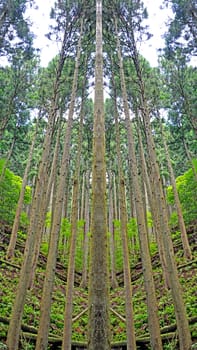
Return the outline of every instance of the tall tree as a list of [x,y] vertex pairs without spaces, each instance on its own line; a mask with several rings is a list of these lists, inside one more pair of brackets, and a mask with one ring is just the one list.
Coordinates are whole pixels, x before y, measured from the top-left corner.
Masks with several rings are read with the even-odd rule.
[[[50,107],[48,121],[43,146],[43,150],[37,177],[36,185],[32,202],[30,221],[28,229],[27,238],[25,246],[24,257],[23,263],[21,268],[19,282],[17,288],[15,300],[13,306],[12,313],[7,336],[7,345],[10,350],[14,350],[18,349],[19,336],[24,306],[31,275],[34,248],[36,240],[36,234],[41,234],[38,229],[40,221],[39,218],[40,212],[40,208],[44,205],[43,201],[45,197],[44,192],[46,188],[47,178],[47,170],[50,159],[50,153],[55,124],[56,122],[57,113],[59,106],[59,96],[60,80],[66,57],[66,50],[68,43],[67,31],[68,27],[65,27],[60,54],[58,59],[55,78],[54,79],[53,94]],[[68,26],[72,24],[68,20]]]
[[92,180],[92,195],[91,230],[90,253],[89,291],[89,321],[88,344],[88,350],[110,350],[110,336],[109,313],[109,281],[108,260],[107,235],[106,198],[105,200],[106,190],[105,141],[104,118],[103,72],[103,59],[102,36],[102,0],[96,0],[96,50],[95,73],[95,94],[94,117],[93,144],[93,157]]
[[26,186],[27,186],[28,177],[31,165],[35,143],[37,135],[38,124],[39,122],[39,116],[37,119],[36,126],[34,134],[32,138],[32,141],[29,152],[29,155],[26,166],[21,189],[19,199],[17,205],[15,217],[12,229],[12,231],[9,244],[7,251],[7,257],[8,259],[13,258],[14,254],[14,251],[16,243],[18,230],[19,227],[20,217],[22,211]]
[[177,323],[177,327],[179,335],[180,349],[183,350],[189,349],[191,345],[191,335],[188,322],[181,288],[178,277],[178,273],[175,261],[173,247],[169,225],[167,209],[165,197],[162,185],[162,181],[158,164],[157,159],[155,143],[153,138],[150,118],[150,114],[145,91],[145,84],[143,79],[141,66],[135,38],[133,18],[128,19],[128,15],[123,9],[124,22],[127,27],[126,33],[129,39],[125,38],[130,48],[136,72],[140,94],[140,104],[141,112],[145,128],[147,144],[151,168],[154,190],[154,194],[157,199],[157,204],[159,208],[162,232],[160,236],[163,240],[164,250],[165,251],[169,280],[175,311]]
[[176,185],[176,181],[170,157],[168,146],[167,144],[163,126],[161,120],[159,120],[159,121],[161,128],[161,133],[162,139],[164,146],[167,163],[168,166],[171,183],[173,190],[175,202],[177,213],[179,226],[181,234],[181,238],[183,247],[184,255],[186,259],[191,259],[192,257],[191,249],[189,243],[187,235],[186,228],[184,220],[180,201],[177,188]]
[[124,281],[125,295],[126,320],[127,342],[127,349],[132,350],[136,350],[136,344],[134,322],[134,316],[132,300],[132,293],[131,278],[130,265],[128,245],[128,238],[127,225],[128,221],[127,216],[126,202],[125,187],[125,182],[124,175],[122,170],[123,166],[121,157],[120,144],[120,134],[118,122],[118,111],[117,106],[115,84],[114,77],[112,76],[114,91],[114,107],[115,119],[116,139],[116,143],[118,166],[119,189],[120,195],[119,193],[120,199],[120,214],[121,232],[123,255]]
[[43,291],[41,303],[41,310],[39,327],[37,340],[36,345],[36,350],[43,349],[47,349],[48,341],[48,337],[50,322],[50,314],[52,299],[52,294],[54,282],[55,274],[55,269],[57,257],[58,245],[59,237],[59,233],[61,222],[64,194],[65,178],[67,178],[68,171],[69,167],[70,143],[73,120],[74,109],[77,90],[78,77],[81,51],[81,46],[82,38],[84,27],[84,13],[83,13],[80,26],[80,31],[77,48],[77,54],[75,64],[75,68],[73,80],[71,99],[69,108],[68,121],[64,141],[64,146],[61,165],[60,170],[59,182],[57,187],[56,198],[54,207],[54,211],[52,215],[53,220],[52,221],[50,236],[50,242],[46,270],[45,279],[43,287]]
[[131,126],[130,114],[129,110],[128,99],[126,89],[125,77],[124,73],[123,62],[121,52],[120,41],[118,35],[118,31],[117,20],[118,19],[114,18],[115,24],[115,31],[117,39],[117,47],[120,71],[120,77],[123,100],[123,105],[125,116],[125,120],[127,132],[129,155],[129,165],[131,168],[131,173],[134,191],[138,228],[139,233],[140,249],[141,257],[143,266],[144,282],[146,293],[148,316],[148,321],[150,333],[150,337],[151,345],[153,349],[162,349],[162,344],[159,325],[158,311],[155,288],[154,284],[152,267],[149,249],[148,236],[146,220],[144,213],[144,208],[141,189],[139,183],[138,175],[137,162],[135,151],[135,146],[133,132]]
[[76,159],[76,163],[73,184],[72,206],[71,219],[71,234],[69,255],[67,275],[66,298],[65,304],[64,319],[64,326],[62,346],[62,350],[71,350],[72,330],[72,316],[73,294],[74,281],[75,265],[76,247],[77,235],[77,230],[79,203],[78,204],[79,188],[80,175],[81,159],[82,147],[83,133],[84,111],[85,90],[86,82],[86,71],[85,74],[82,89],[82,97],[80,115],[79,129],[78,138],[78,145]]

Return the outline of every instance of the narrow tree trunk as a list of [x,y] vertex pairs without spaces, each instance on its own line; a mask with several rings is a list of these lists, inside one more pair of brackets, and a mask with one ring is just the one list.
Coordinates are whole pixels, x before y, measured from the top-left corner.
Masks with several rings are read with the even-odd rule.
[[80,209],[80,219],[83,220],[85,215],[84,213],[85,211],[85,174],[86,176],[85,172],[83,172],[81,187],[81,191],[82,195],[81,193]]
[[134,317],[132,301],[132,292],[131,279],[130,266],[128,246],[127,223],[127,214],[126,203],[125,188],[125,184],[124,177],[122,169],[122,164],[120,146],[120,134],[118,122],[118,115],[116,99],[116,95],[114,77],[112,77],[113,83],[114,94],[115,116],[116,143],[116,147],[118,163],[119,184],[120,194],[120,212],[121,230],[121,234],[123,250],[123,257],[124,279],[125,298],[126,318],[127,343],[127,350],[136,350],[136,343],[134,321]]
[[114,173],[113,182],[113,189],[114,197],[113,195],[114,202],[114,206],[113,204],[114,210],[114,219],[117,220],[118,220],[119,216],[118,215],[118,203],[117,194],[117,190],[116,177]]
[[132,25],[129,29],[129,37],[130,39],[129,44],[132,50],[132,56],[136,71],[140,94],[140,100],[142,115],[145,127],[146,137],[150,161],[151,162],[150,166],[152,174],[154,190],[160,215],[160,226],[162,229],[162,233],[160,236],[163,241],[164,249],[168,271],[169,280],[175,312],[179,337],[180,350],[189,350],[191,345],[191,336],[185,307],[180,283],[179,282],[177,269],[175,261],[172,240],[168,220],[167,206],[166,203],[160,174],[156,155],[155,144],[153,138],[148,107],[144,87],[144,82],[142,76],[142,70],[141,70],[139,57],[136,45],[133,28]]
[[92,211],[91,232],[90,255],[89,291],[89,320],[88,343],[88,350],[110,350],[110,330],[109,307],[109,281],[108,260],[107,237],[106,197],[106,177],[105,154],[105,141],[104,118],[103,74],[103,62],[102,39],[102,0],[96,0],[96,51],[95,74],[95,94],[94,117],[93,140],[93,158],[92,181]]
[[37,135],[37,130],[39,121],[39,117],[38,117],[36,125],[36,129],[33,136],[32,141],[29,152],[29,154],[24,174],[19,199],[17,205],[15,217],[14,222],[12,229],[9,245],[7,251],[7,259],[12,259],[14,255],[14,252],[16,244],[18,229],[20,221],[20,216],[22,211],[24,198],[26,186],[27,186],[28,177],[32,159],[33,155],[34,148]]
[[[40,208],[40,212],[39,212],[37,228],[35,233],[36,237],[33,253],[33,258],[29,284],[29,288],[33,288],[35,273],[38,260],[39,256],[41,243],[42,241],[45,223],[46,215],[50,199],[52,187],[53,187],[52,200],[52,208],[53,206],[54,196],[55,194],[56,182],[55,180],[57,176],[58,162],[60,139],[61,130],[59,124],[59,127],[57,133],[56,145],[55,146],[52,164],[51,165],[51,169],[49,177],[48,182],[49,183],[45,182],[45,191],[43,192],[42,205]],[[52,215],[52,209],[51,211],[51,215]],[[51,216],[51,221],[52,221],[52,217]]]
[[109,220],[109,232],[110,236],[109,240],[110,244],[110,253],[111,271],[111,287],[114,289],[118,287],[118,283],[116,277],[115,255],[115,253],[114,236],[113,219],[113,211],[114,213],[113,206],[113,176],[111,171],[109,171]]
[[129,195],[130,211],[130,217],[133,218],[135,217],[134,199],[133,196],[134,198],[133,194],[132,181],[130,171],[128,175],[129,179]]
[[7,339],[7,345],[10,350],[17,350],[18,346],[21,323],[23,311],[24,306],[28,287],[29,287],[30,276],[32,267],[33,253],[35,242],[35,234],[37,226],[37,218],[40,208],[42,202],[43,190],[45,187],[46,176],[46,171],[48,164],[51,147],[52,138],[57,111],[59,95],[59,88],[61,73],[64,65],[65,57],[65,50],[67,42],[67,32],[65,31],[57,69],[56,74],[56,78],[54,86],[53,96],[47,127],[46,133],[43,146],[43,151],[38,173],[34,195],[32,202],[30,220],[25,247],[23,263],[21,268],[18,286],[17,287],[16,296],[13,307],[12,312],[11,318],[8,330]]
[[164,146],[166,158],[172,186],[175,202],[177,212],[178,220],[181,236],[182,243],[183,247],[184,255],[186,259],[192,259],[192,255],[188,239],[184,220],[180,201],[177,188],[176,185],[176,181],[170,158],[170,156],[167,144],[165,138],[162,123],[160,119],[161,135]]
[[55,273],[55,269],[58,249],[59,231],[60,233],[61,220],[63,201],[64,197],[65,179],[67,177],[69,164],[70,144],[72,126],[73,122],[74,106],[77,89],[78,74],[80,57],[81,49],[81,45],[83,25],[83,16],[82,16],[80,37],[79,38],[77,50],[77,55],[75,65],[75,70],[74,74],[71,98],[68,117],[68,121],[65,136],[63,153],[58,186],[57,189],[56,198],[51,229],[50,242],[47,263],[44,283],[41,304],[41,311],[40,320],[36,345],[36,350],[47,349],[48,339],[48,335],[50,323],[50,314]]
[[159,216],[158,210],[155,199],[155,195],[154,193],[153,186],[151,189],[151,185],[148,172],[145,158],[144,153],[144,149],[142,141],[142,137],[140,128],[139,117],[138,120],[138,135],[139,143],[140,155],[142,166],[142,175],[146,184],[147,192],[151,209],[151,213],[153,218],[153,224],[155,232],[157,245],[158,247],[159,255],[161,263],[164,281],[165,288],[168,289],[169,287],[169,279],[167,271],[166,258],[165,258],[163,242],[160,238],[160,234],[161,230]]
[[62,350],[71,350],[72,332],[72,320],[73,298],[74,277],[75,269],[75,263],[76,247],[77,233],[78,211],[79,204],[78,200],[79,188],[80,166],[83,132],[84,108],[84,93],[86,82],[86,75],[84,79],[82,91],[82,98],[80,116],[80,121],[78,139],[78,147],[76,161],[76,166],[74,178],[73,191],[72,203],[71,220],[71,235],[68,266],[67,274],[66,297],[65,301],[64,322],[64,327],[62,345]]
[[164,248],[166,259],[170,288],[171,290],[177,323],[177,327],[179,336],[180,350],[188,350],[191,345],[191,336],[185,307],[180,283],[179,282],[178,273],[175,261],[173,247],[170,230],[169,226],[168,219],[167,207],[163,190],[161,178],[159,170],[155,148],[150,121],[150,118],[147,104],[145,96],[144,83],[142,78],[139,60],[133,31],[131,31],[132,42],[132,46],[134,58],[134,62],[138,79],[139,89],[140,89],[141,103],[142,114],[145,127],[146,136],[149,155],[151,163],[150,165],[152,173],[153,183],[155,193],[160,214],[160,220],[162,231],[160,237],[163,241]]
[[88,237],[90,227],[89,222],[90,208],[89,204],[90,184],[90,171],[88,170],[86,170],[85,179],[85,205],[84,212],[85,224],[84,233],[83,252],[83,259],[82,274],[82,278],[80,286],[82,288],[86,288],[87,286],[88,264],[88,258],[89,244],[88,246],[89,240],[89,235]]
[[160,331],[157,302],[154,283],[153,276],[150,254],[149,249],[147,227],[144,215],[143,203],[142,198],[141,190],[139,185],[138,176],[137,164],[135,152],[134,138],[132,133],[130,117],[126,88],[122,57],[121,55],[120,42],[118,35],[117,26],[117,22],[115,18],[117,42],[118,58],[119,58],[120,74],[121,86],[123,97],[123,103],[128,139],[129,161],[131,167],[131,171],[135,198],[136,209],[140,246],[140,252],[142,261],[144,278],[144,282],[146,294],[148,317],[148,322],[150,333],[150,338],[152,349],[157,350],[162,349],[162,343]]

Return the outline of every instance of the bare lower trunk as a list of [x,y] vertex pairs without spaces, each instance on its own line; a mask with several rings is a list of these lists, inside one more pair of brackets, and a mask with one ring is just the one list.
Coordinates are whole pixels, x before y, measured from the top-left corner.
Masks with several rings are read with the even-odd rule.
[[133,61],[135,66],[140,94],[140,101],[145,130],[150,162],[150,167],[152,174],[153,184],[159,212],[160,224],[162,231],[160,237],[163,241],[164,249],[168,272],[170,286],[174,305],[179,337],[180,350],[189,350],[191,345],[191,336],[182,294],[181,287],[179,282],[177,269],[174,257],[173,245],[172,242],[168,219],[167,207],[162,186],[162,181],[159,170],[154,142],[152,132],[150,120],[150,116],[147,103],[141,69],[139,56],[137,50],[133,28],[129,28],[130,39],[129,44],[131,46]]
[[144,282],[146,294],[147,307],[148,315],[148,322],[150,333],[150,340],[152,349],[157,350],[162,350],[162,343],[161,339],[158,312],[157,302],[154,283],[153,276],[150,254],[149,249],[148,236],[146,220],[144,213],[144,209],[141,190],[139,184],[138,174],[137,163],[135,152],[135,147],[133,134],[131,126],[130,115],[129,110],[128,99],[126,89],[125,79],[122,59],[120,45],[120,41],[118,37],[117,27],[117,23],[115,19],[116,27],[117,45],[119,61],[121,86],[123,98],[123,105],[124,109],[126,126],[127,130],[128,143],[129,159],[129,164],[131,168],[131,173],[133,184],[136,208],[137,219],[139,236],[140,246],[140,252],[142,261],[144,278]]
[[87,286],[88,266],[88,258],[89,244],[88,246],[89,240],[89,235],[88,237],[90,227],[89,226],[89,215],[90,209],[89,204],[90,184],[90,171],[88,170],[86,171],[85,180],[85,206],[84,210],[85,212],[84,216],[85,220],[84,237],[83,246],[83,262],[82,273],[81,288],[86,288]]
[[[158,248],[162,269],[165,287],[167,290],[169,287],[169,278],[167,272],[166,263],[166,259],[164,253],[164,249],[163,242],[160,238],[160,234],[161,230],[159,216],[158,210],[155,199],[154,187],[151,188],[151,180],[148,173],[146,162],[144,154],[144,148],[142,142],[142,138],[141,134],[140,125],[139,124],[138,126],[138,133],[139,141],[140,155],[142,166],[142,175],[146,184],[147,192],[149,200],[151,211],[151,212],[153,219],[153,224],[155,232],[156,240]],[[139,121],[138,119],[138,125]]]
[[[31,273],[29,285],[29,289],[33,287],[36,268],[39,256],[41,243],[42,242],[44,230],[46,215],[50,199],[51,194],[51,190],[52,192],[52,198],[51,199],[53,203],[55,189],[55,185],[56,181],[58,165],[59,146],[60,138],[60,125],[58,129],[56,143],[54,151],[53,160],[51,165],[51,169],[48,181],[45,182],[45,189],[43,194],[42,203],[41,207],[40,207],[38,223],[37,230],[35,233],[36,237],[36,241],[34,247],[33,253],[33,257]],[[52,190],[52,186],[53,188],[53,192]],[[52,222],[52,217],[51,220]]]
[[124,280],[125,297],[126,319],[127,343],[127,350],[136,350],[136,343],[134,321],[134,317],[132,299],[132,292],[131,279],[130,266],[128,245],[127,222],[127,214],[124,177],[122,169],[122,164],[120,146],[120,134],[118,122],[118,115],[116,99],[116,95],[114,77],[113,78],[114,97],[115,103],[115,118],[116,140],[116,145],[118,164],[119,182],[120,210],[121,233],[123,252],[123,258]]
[[86,80],[85,76],[83,86],[81,107],[80,116],[80,120],[78,140],[78,147],[76,161],[76,166],[74,178],[73,191],[72,203],[71,220],[71,235],[69,255],[68,268],[67,274],[66,297],[65,301],[64,322],[64,326],[62,346],[62,350],[71,350],[72,332],[72,319],[73,297],[75,265],[76,244],[77,236],[78,209],[79,205],[78,200],[79,189],[80,167],[81,156],[83,128],[84,111],[83,107],[84,103],[84,92]]
[[110,239],[109,237],[110,245],[110,253],[111,271],[111,286],[113,289],[118,287],[118,283],[116,277],[115,258],[115,247],[114,242],[113,215],[113,177],[111,171],[109,173],[109,229]]
[[47,263],[44,283],[41,304],[41,311],[40,320],[36,345],[36,350],[47,349],[48,339],[48,335],[50,323],[50,314],[52,298],[53,284],[54,286],[55,270],[56,262],[58,250],[59,232],[60,232],[62,209],[63,205],[65,182],[65,178],[67,177],[69,165],[70,145],[71,133],[73,121],[74,107],[75,100],[77,89],[78,74],[81,49],[81,45],[83,24],[83,19],[81,25],[81,31],[77,51],[77,55],[75,65],[75,70],[74,74],[71,98],[70,106],[69,110],[68,119],[64,142],[64,146],[60,171],[59,181],[57,189],[55,204],[51,229],[50,242]]
[[173,191],[176,208],[177,212],[179,228],[180,228],[181,237],[183,249],[185,258],[187,259],[191,259],[192,257],[191,249],[190,248],[188,239],[184,220],[180,201],[177,188],[176,185],[176,181],[170,158],[170,156],[167,144],[165,138],[163,128],[161,121],[160,120],[161,130],[162,140],[164,145],[165,153],[169,172]]
[[109,307],[109,282],[108,259],[107,228],[106,205],[106,176],[105,151],[104,109],[103,82],[103,62],[102,39],[102,0],[97,0],[96,5],[96,51],[95,74],[95,94],[94,117],[93,140],[93,158],[92,181],[92,202],[90,256],[89,289],[89,315],[88,350],[110,350],[110,330]]
[[23,178],[22,185],[19,198],[17,205],[15,217],[9,244],[7,251],[7,259],[11,259],[14,255],[14,253],[17,237],[18,229],[20,221],[21,211],[22,213],[24,199],[25,191],[28,179],[29,172],[31,164],[33,153],[34,148],[37,135],[37,131],[39,119],[39,116],[38,118],[36,128],[32,141],[29,152],[29,156],[27,162]]

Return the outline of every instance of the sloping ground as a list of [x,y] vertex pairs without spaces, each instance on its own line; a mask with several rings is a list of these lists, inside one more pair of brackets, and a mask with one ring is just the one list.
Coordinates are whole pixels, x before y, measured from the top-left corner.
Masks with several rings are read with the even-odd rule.
[[[13,301],[18,280],[19,271],[24,247],[24,242],[18,239],[15,257],[12,262],[7,262],[5,256],[7,246],[9,239],[9,228],[0,233],[0,307],[0,350],[4,348],[2,343],[5,343],[7,329]],[[197,283],[197,247],[196,242],[197,236],[195,231],[191,230],[189,237],[193,253],[193,260],[189,262],[184,261],[182,254],[181,244],[179,240],[174,242],[177,262],[179,270],[180,281],[183,289],[187,312],[191,327],[193,343],[197,343],[197,291],[196,287]],[[36,274],[36,280],[33,289],[28,292],[23,318],[23,324],[20,342],[20,349],[30,350],[35,348],[35,341],[39,320],[40,302],[44,277],[44,269],[46,262],[46,257],[40,253],[39,265]],[[161,275],[161,270],[157,253],[152,258],[159,309],[160,322],[164,344],[164,349],[178,349],[174,310],[170,294],[164,287]],[[147,314],[143,282],[141,261],[137,265],[132,267],[133,302],[135,315],[135,324],[138,349],[149,349],[149,338],[147,320]],[[51,322],[49,342],[49,349],[56,349],[60,348],[63,328],[64,306],[66,275],[66,270],[62,264],[57,262],[55,283],[53,295],[53,302],[51,314]],[[126,349],[125,312],[125,305],[124,290],[122,285],[123,281],[123,276],[121,272],[117,274],[120,287],[115,290],[111,290],[110,299],[111,307],[110,311],[113,349]],[[80,274],[76,272],[75,277],[75,283],[73,307],[73,349],[85,349],[87,329],[87,305],[88,295],[86,290],[79,288]],[[194,344],[193,349],[197,349]]]

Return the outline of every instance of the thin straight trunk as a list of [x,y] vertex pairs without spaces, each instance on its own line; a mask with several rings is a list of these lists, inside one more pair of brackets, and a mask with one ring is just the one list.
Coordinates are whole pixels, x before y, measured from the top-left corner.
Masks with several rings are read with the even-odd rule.
[[[55,192],[56,185],[56,181],[58,165],[58,161],[60,142],[60,138],[61,130],[60,125],[57,132],[56,146],[55,144],[55,146],[52,163],[51,165],[51,169],[49,177],[48,182],[45,183],[45,190],[43,194],[42,202],[43,204],[41,208],[40,209],[38,222],[37,229],[36,234],[35,232],[36,237],[33,254],[33,257],[31,273],[29,285],[29,288],[33,288],[35,273],[40,251],[40,248],[43,237],[45,222],[48,207],[50,200],[52,188],[53,186],[52,199],[52,204],[53,204]],[[51,210],[51,215],[52,215],[53,210]],[[52,221],[52,217],[51,217],[51,221]]]
[[114,77],[112,77],[113,83],[114,97],[115,115],[116,144],[116,148],[118,163],[119,186],[120,194],[119,192],[120,200],[120,214],[121,230],[121,234],[123,250],[123,257],[124,279],[125,300],[126,316],[126,321],[127,343],[127,350],[133,350],[137,349],[136,344],[135,332],[134,321],[134,316],[132,300],[132,292],[131,277],[130,266],[128,245],[127,224],[128,220],[127,219],[126,196],[125,193],[125,182],[123,173],[122,168],[123,168],[121,156],[120,143],[120,134],[118,122],[118,112],[117,107],[115,86]]
[[71,220],[71,236],[70,245],[68,266],[67,275],[66,296],[65,300],[64,321],[64,325],[62,345],[62,350],[71,350],[72,332],[72,320],[73,298],[74,277],[75,269],[75,259],[76,251],[77,231],[78,213],[79,201],[78,202],[79,189],[80,167],[83,132],[84,108],[84,94],[86,82],[86,75],[84,78],[82,92],[82,98],[80,116],[80,121],[78,139],[78,147],[76,161],[76,167],[74,176],[73,191],[72,203]]
[[142,141],[142,137],[141,133],[139,119],[138,122],[138,136],[139,144],[140,156],[142,167],[142,175],[145,182],[151,210],[151,212],[153,219],[153,224],[155,232],[156,240],[158,248],[162,269],[165,287],[167,290],[169,287],[169,278],[167,273],[166,260],[165,256],[164,251],[163,241],[160,238],[159,234],[161,231],[159,216],[158,210],[155,199],[155,196],[151,187],[151,185],[148,172],[145,158],[144,153],[144,149]]
[[133,59],[138,80],[141,101],[140,101],[146,136],[150,162],[150,166],[153,180],[154,192],[156,196],[158,209],[160,214],[160,226],[162,229],[162,233],[160,237],[163,241],[164,249],[166,260],[170,285],[175,312],[179,337],[180,350],[189,350],[191,346],[191,336],[185,307],[180,283],[178,277],[177,267],[175,262],[174,253],[170,230],[168,220],[167,204],[166,203],[164,193],[162,186],[162,182],[156,156],[155,144],[153,138],[148,107],[144,87],[144,82],[142,76],[139,57],[137,50],[133,29],[132,26],[129,30],[130,43],[133,53]]
[[80,209],[80,219],[83,220],[85,215],[84,213],[85,211],[85,207],[84,209],[85,205],[85,174],[86,176],[85,172],[83,172],[82,181],[81,187],[81,191],[82,195],[81,193]]
[[58,248],[59,233],[61,224],[61,219],[64,195],[65,182],[65,178],[67,178],[69,165],[70,146],[71,132],[73,123],[74,105],[76,96],[79,66],[80,57],[81,49],[81,45],[83,26],[83,17],[82,15],[81,26],[81,30],[77,50],[77,55],[75,63],[75,69],[74,73],[70,105],[67,125],[64,142],[64,146],[60,171],[59,181],[57,189],[55,204],[54,208],[52,224],[51,229],[49,250],[48,254],[46,270],[44,283],[41,304],[41,311],[40,320],[36,345],[36,350],[47,349],[48,341],[48,337],[50,322],[50,314],[52,299],[52,295],[54,283],[56,262],[57,258]]
[[150,340],[152,349],[157,350],[162,350],[162,343],[160,331],[157,302],[154,283],[153,276],[150,253],[149,251],[148,234],[147,230],[146,219],[144,216],[144,211],[141,190],[139,184],[137,162],[135,153],[135,149],[134,138],[131,126],[130,116],[126,88],[123,64],[120,46],[120,41],[118,36],[117,25],[117,20],[115,19],[116,30],[117,44],[118,56],[119,60],[120,74],[121,86],[123,98],[123,105],[124,109],[128,140],[129,160],[131,170],[135,199],[137,219],[139,235],[140,246],[140,250],[143,268],[145,290],[146,292],[147,309],[148,313],[148,322],[150,334]]
[[89,237],[88,235],[90,227],[89,219],[90,211],[89,199],[90,189],[90,170],[87,170],[85,174],[85,206],[84,211],[85,225],[84,232],[83,251],[83,261],[82,274],[82,278],[80,286],[82,288],[86,288],[87,286],[88,263],[88,252],[89,244],[88,246],[89,241]]
[[37,218],[42,200],[43,194],[43,189],[45,188],[46,174],[46,170],[48,167],[53,131],[58,107],[59,93],[59,88],[61,73],[64,65],[65,57],[65,50],[67,42],[67,31],[65,31],[56,73],[56,78],[54,86],[53,96],[47,127],[46,133],[43,146],[43,151],[39,168],[34,195],[32,202],[30,220],[25,247],[23,262],[20,273],[19,282],[17,288],[15,300],[13,306],[7,337],[7,345],[10,350],[18,350],[19,337],[21,325],[24,306],[27,292],[29,285],[31,273],[33,257],[33,251],[36,239],[35,234],[37,226]]
[[111,171],[109,171],[109,220],[109,231],[110,237],[109,239],[110,243],[109,247],[110,249],[110,253],[111,271],[111,287],[114,289],[118,287],[118,283],[116,277],[115,255],[114,233],[113,220],[113,211],[114,213],[113,206],[113,176]]
[[162,140],[164,145],[165,153],[166,158],[172,187],[174,196],[177,213],[179,226],[180,230],[182,243],[183,247],[184,255],[186,259],[192,259],[192,255],[188,239],[184,220],[180,201],[177,188],[176,185],[176,180],[174,174],[173,168],[171,162],[170,156],[168,148],[164,134],[164,132],[161,120],[159,120],[160,124]]
[[68,206],[69,201],[68,201],[71,190],[70,173],[70,171],[68,171],[67,178],[65,180],[65,186],[64,197],[63,210],[62,217],[69,218],[70,216],[70,212]]
[[129,195],[130,211],[130,216],[131,218],[135,217],[134,211],[135,212],[134,206],[134,202],[132,184],[131,174],[130,173],[128,174],[129,178]]
[[114,201],[114,206],[113,204],[114,210],[114,219],[117,220],[118,218],[118,207],[117,194],[117,190],[116,177],[114,173],[113,182],[113,189],[114,197],[113,195]]
[[17,205],[15,217],[12,229],[9,245],[7,251],[7,259],[12,259],[14,255],[14,252],[16,244],[18,229],[20,221],[20,216],[22,211],[24,198],[26,186],[27,186],[28,177],[32,159],[33,155],[34,148],[37,135],[38,124],[39,120],[39,115],[36,123],[36,127],[30,148],[29,152],[29,156],[27,162],[23,178],[22,185],[19,198]]
[[102,38],[102,0],[96,0],[96,51],[95,74],[95,92],[94,115],[93,140],[93,158],[92,181],[92,206],[91,229],[90,256],[89,291],[89,317],[88,350],[110,350],[110,329],[109,306],[109,278],[108,255],[107,232],[106,198],[106,175],[105,150],[104,108],[103,79],[103,61]]

